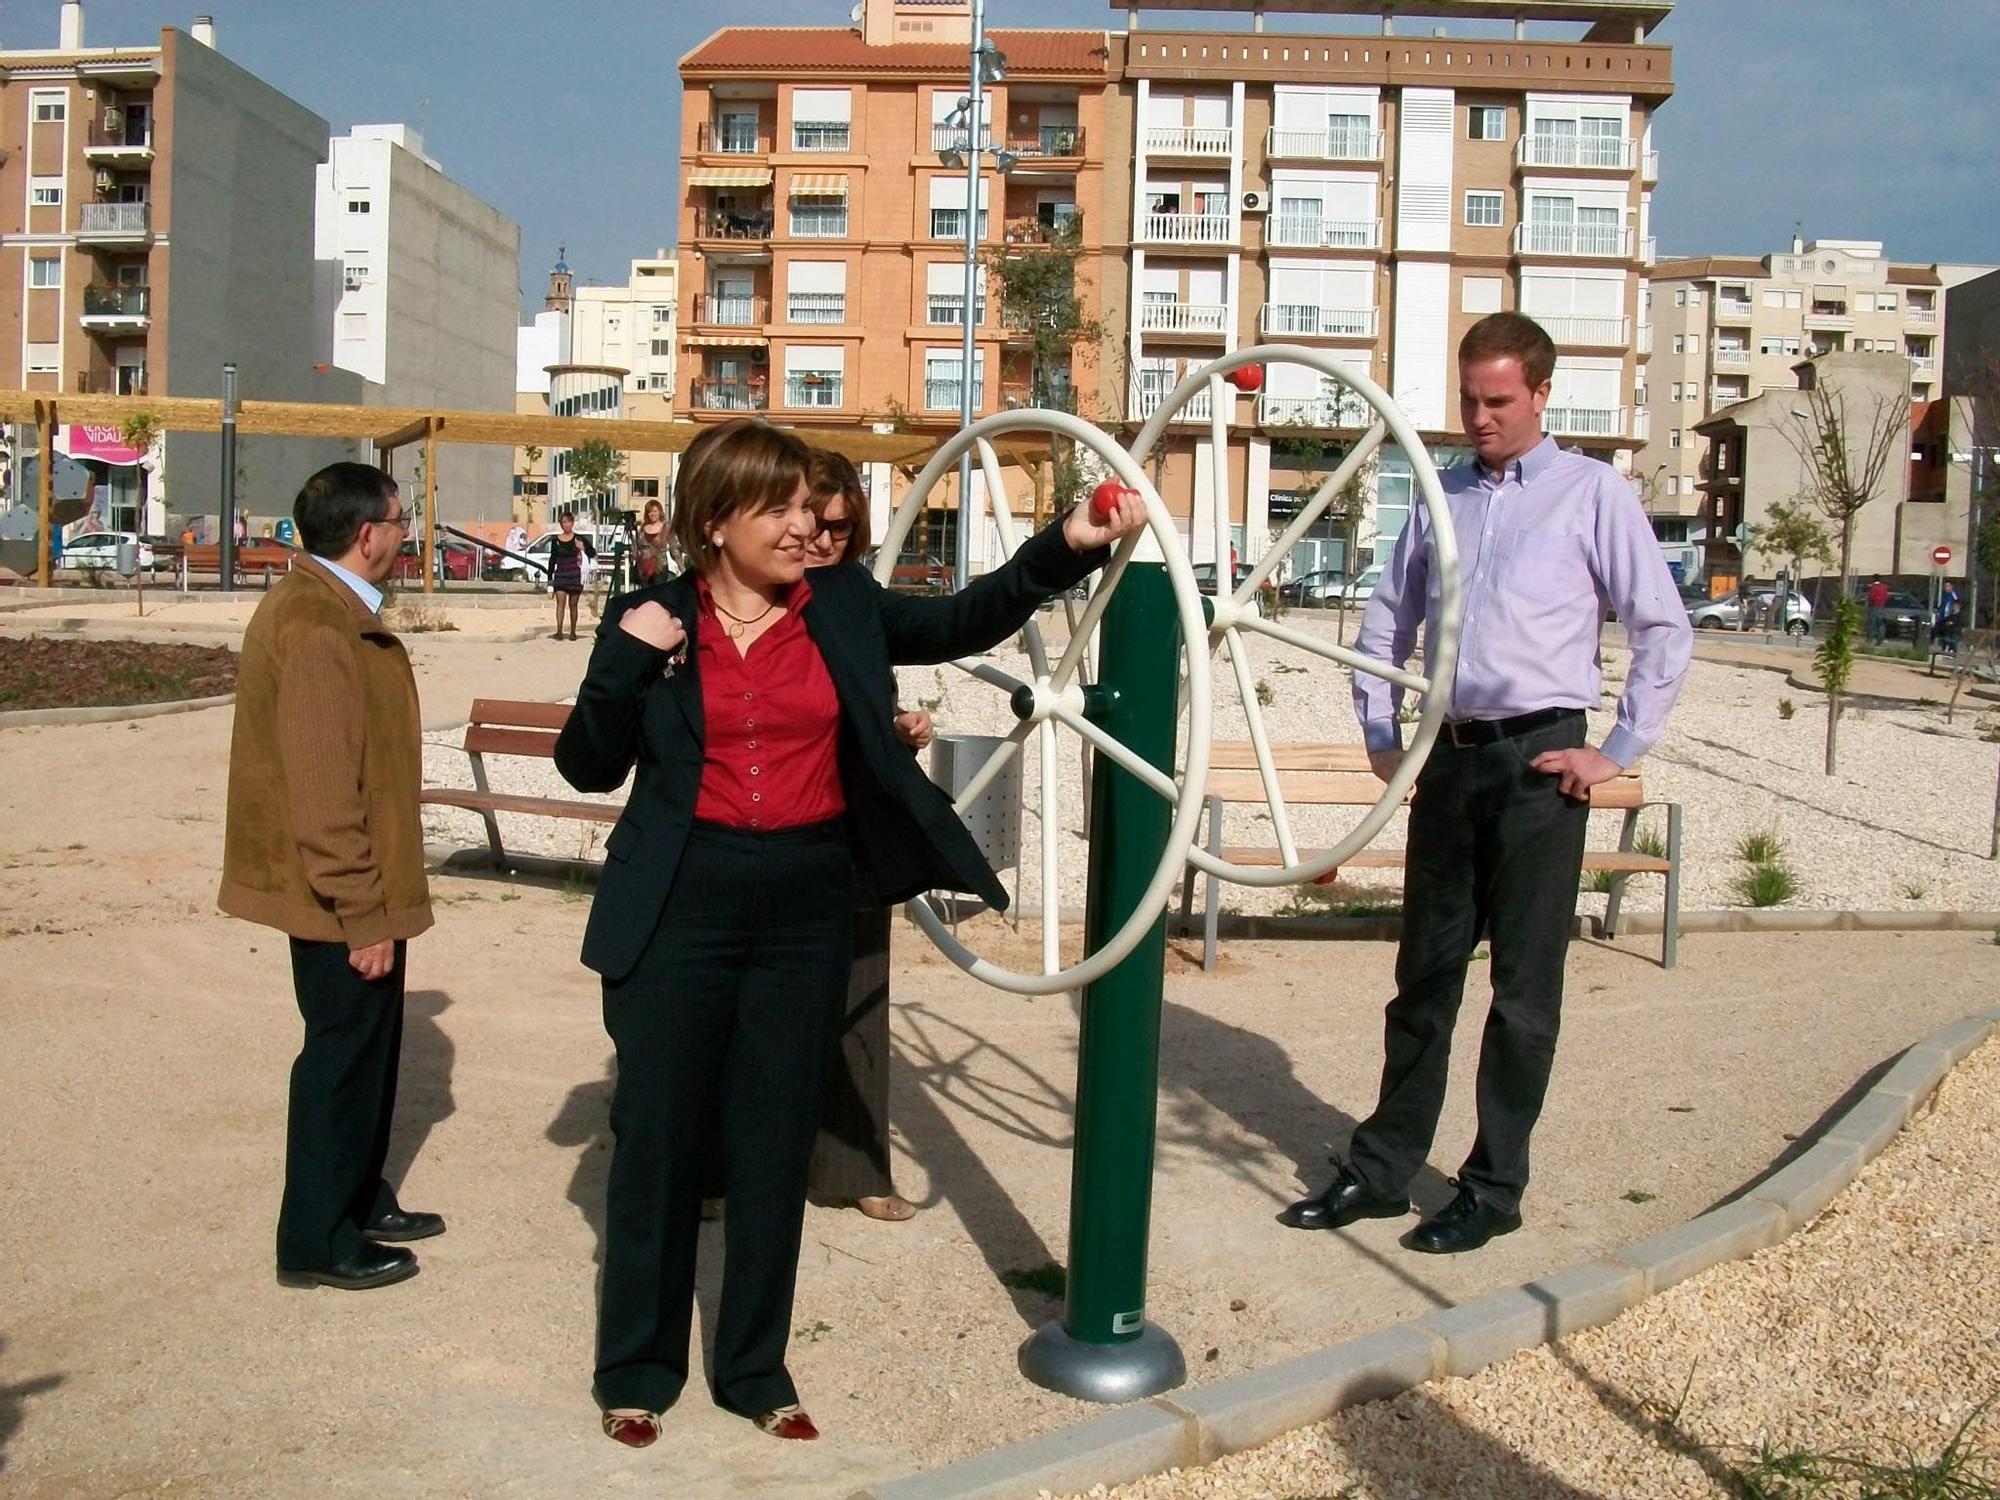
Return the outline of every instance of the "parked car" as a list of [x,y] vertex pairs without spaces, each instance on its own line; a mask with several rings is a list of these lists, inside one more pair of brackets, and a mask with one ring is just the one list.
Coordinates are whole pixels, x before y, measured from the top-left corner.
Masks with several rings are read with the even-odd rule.
[[1346,573],[1337,569],[1324,569],[1305,574],[1286,582],[1280,586],[1280,597],[1288,607],[1334,607],[1338,602],[1347,582]]
[[1376,563],[1365,569],[1346,585],[1344,592],[1348,607],[1366,603],[1370,599],[1382,575],[1383,564]]
[[149,570],[154,564],[154,550],[134,533],[97,531],[80,534],[65,543],[58,564],[59,568],[81,570],[115,570],[118,563],[118,550],[121,543],[137,544],[138,548],[138,566]]
[[[1689,608],[1689,620],[1696,629],[1741,629],[1742,607],[1740,595],[1733,593],[1719,598],[1710,599]],[[1789,636],[1802,637],[1810,633],[1813,622],[1812,602],[1801,593],[1794,591],[1788,594],[1785,631]],[[1775,593],[1771,589],[1753,593],[1754,607],[1758,621],[1770,619]]]
[[[1192,571],[1198,588],[1201,592],[1211,594],[1215,592],[1217,568],[1213,562],[1192,564]],[[1232,591],[1248,577],[1251,570],[1248,566],[1238,564],[1233,571]]]
[[918,560],[900,561],[893,567],[889,588],[899,590],[936,594],[950,592],[954,567],[935,554],[925,553]]
[[[1922,640],[1930,628],[1932,613],[1927,604],[1906,591],[1892,590],[1882,611],[1883,626],[1887,637],[1907,639],[1914,642]],[[1863,609],[1862,628],[1865,636],[1866,624],[1866,585],[1856,588],[1856,599]]]

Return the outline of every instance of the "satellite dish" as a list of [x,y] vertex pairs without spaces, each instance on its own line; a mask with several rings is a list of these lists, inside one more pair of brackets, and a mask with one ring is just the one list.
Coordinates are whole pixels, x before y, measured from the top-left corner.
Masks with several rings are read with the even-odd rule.
[[865,8],[865,0],[857,0],[850,12],[850,23],[858,26],[863,23]]

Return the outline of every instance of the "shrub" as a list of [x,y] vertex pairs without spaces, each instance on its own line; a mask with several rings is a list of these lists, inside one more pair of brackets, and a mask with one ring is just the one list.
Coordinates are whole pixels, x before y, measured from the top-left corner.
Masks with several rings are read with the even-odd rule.
[[1654,858],[1665,858],[1668,852],[1667,841],[1663,835],[1649,828],[1642,828],[1635,835],[1634,847],[1636,852]]
[[1614,889],[1615,872],[1608,870],[1587,871],[1583,879],[1582,888],[1587,892],[1607,895]]
[[1795,898],[1801,889],[1797,878],[1789,868],[1778,862],[1755,864],[1739,875],[1733,883],[1734,890],[1745,903],[1754,907],[1770,907],[1782,905]]
[[1783,855],[1783,847],[1774,831],[1757,831],[1745,835],[1737,845],[1737,856],[1746,863],[1754,866],[1777,863]]
[[1790,721],[1796,713],[1796,705],[1794,701],[1788,698],[1781,698],[1777,705],[1780,720]]

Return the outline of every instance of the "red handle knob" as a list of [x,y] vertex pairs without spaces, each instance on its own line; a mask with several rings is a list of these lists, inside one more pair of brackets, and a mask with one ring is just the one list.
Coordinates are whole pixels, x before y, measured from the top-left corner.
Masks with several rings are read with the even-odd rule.
[[1093,491],[1090,498],[1090,515],[1097,524],[1104,524],[1109,521],[1121,498],[1128,495],[1136,496],[1138,492],[1113,479],[1102,482]]

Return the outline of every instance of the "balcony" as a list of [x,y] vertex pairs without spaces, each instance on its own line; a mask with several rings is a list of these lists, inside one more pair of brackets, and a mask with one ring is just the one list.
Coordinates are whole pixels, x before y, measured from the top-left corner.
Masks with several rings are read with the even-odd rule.
[[1749,389],[1747,380],[1742,382],[1732,381],[1717,381],[1712,384],[1710,390],[1710,408],[1719,408],[1749,399]]
[[818,208],[793,208],[789,214],[788,230],[790,237],[796,239],[842,239],[848,236],[849,214],[844,201],[838,207]]
[[144,129],[128,137],[121,118],[114,116],[115,128],[105,129],[106,122],[92,123],[84,149],[85,158],[94,165],[109,167],[133,167],[150,164],[155,154],[151,129]]
[[1753,322],[1753,305],[1747,300],[1740,301],[1717,298],[1714,305],[1716,323],[1720,325],[1741,325]]
[[1278,428],[1303,426],[1320,429],[1361,427],[1368,419],[1369,405],[1346,387],[1336,390],[1328,389],[1314,395],[1298,396],[1263,394],[1257,400],[1256,419],[1261,427]]
[[769,154],[772,145],[770,137],[761,134],[753,123],[730,121],[698,124],[696,152],[706,154],[755,155]]
[[732,327],[746,327],[761,326],[768,318],[768,303],[766,298],[737,294],[699,294],[693,299],[692,322],[697,325]]
[[1520,139],[1516,153],[1516,165],[1523,168],[1560,168],[1593,170],[1632,171],[1638,156],[1637,142],[1627,137],[1539,134],[1531,131]]
[[843,153],[851,150],[851,125],[847,122],[802,122],[793,124],[792,149],[798,153],[823,152]]
[[742,412],[761,411],[767,408],[767,389],[764,383],[752,381],[696,378],[691,384],[692,404],[696,410]]
[[1652,236],[1647,236],[1640,241],[1639,258],[1643,265],[1650,267],[1657,263],[1657,238]]
[[1512,240],[1515,254],[1588,258],[1629,259],[1632,253],[1633,236],[1630,229],[1614,225],[1563,223],[1525,223],[1517,226]]
[[1906,314],[1907,321],[1914,327],[1936,327],[1938,320],[1936,307],[1923,307],[1913,303],[1907,307]]
[[845,292],[814,293],[810,292],[794,292],[788,294],[786,304],[787,321],[796,324],[840,324],[845,322]]
[[936,326],[963,326],[965,319],[965,297],[961,294],[942,294],[930,293],[926,299],[926,324]]
[[85,286],[83,294],[83,310],[80,321],[83,327],[94,332],[123,333],[145,331],[150,325],[150,289],[144,286]]
[[[1033,135],[1018,135],[1009,139],[1006,149],[1022,158],[1049,158],[1065,160],[1081,159],[1085,153],[1085,135],[1081,126],[1070,124],[1041,126]],[[1042,164],[1037,160],[1027,170],[1037,170]]]
[[151,242],[150,205],[146,203],[112,203],[95,202],[83,204],[75,240],[80,244],[141,246]]
[[1227,307],[1220,304],[1198,304],[1180,301],[1148,300],[1140,305],[1140,327],[1142,331],[1178,335],[1222,337],[1226,330]]
[[1628,320],[1622,317],[1596,316],[1546,316],[1530,311],[1528,315],[1544,329],[1558,346],[1624,348],[1627,342]]
[[1381,245],[1381,219],[1357,220],[1332,219],[1310,214],[1273,214],[1267,221],[1266,244],[1271,247],[1376,249]]
[[1934,355],[1923,355],[1913,354],[1909,356],[1913,371],[1913,378],[1918,381],[1932,381],[1937,377],[1938,361]]
[[[933,152],[956,151],[963,153],[968,150],[971,132],[967,126],[936,123],[932,126],[931,148]],[[992,145],[991,129],[983,126],[978,132],[978,145],[982,150]]]
[[[966,237],[968,213],[965,209],[931,208],[930,237],[934,239],[963,241]],[[983,209],[978,215],[977,238],[982,242],[986,240],[989,228],[989,212]]]
[[1751,362],[1751,351],[1746,347],[1731,347],[1718,345],[1713,350],[1713,365],[1715,370],[1748,373]]
[[[958,378],[932,378],[925,379],[925,410],[958,412],[962,409],[963,381]],[[983,383],[983,379],[974,381],[972,392],[972,411],[979,412],[984,404]]]
[[1649,323],[1644,323],[1639,326],[1636,344],[1636,352],[1642,356],[1648,356],[1652,354],[1654,349],[1654,326]]
[[1227,213],[1149,213],[1141,216],[1139,239],[1148,243],[1232,246],[1235,242],[1235,234],[1231,215]]
[[1269,303],[1262,308],[1260,316],[1260,333],[1273,337],[1372,339],[1377,335],[1378,313],[1375,308],[1336,308],[1305,304],[1287,304]]
[[1642,154],[1642,181],[1647,184],[1656,184],[1659,179],[1660,156],[1657,150],[1647,150]]
[[1031,247],[1055,244],[1077,233],[1080,215],[1071,212],[1044,222],[1031,214],[1010,218],[1003,229],[1004,243],[1010,246]]
[[1613,408],[1548,406],[1543,413],[1545,432],[1554,436],[1597,437],[1622,437],[1625,433],[1625,408]]
[[787,376],[785,390],[785,405],[789,408],[833,408],[842,405],[843,377],[837,374],[804,373]]
[[744,215],[712,210],[706,210],[697,215],[696,238],[743,241],[768,241],[772,235],[773,221],[771,214]]
[[1632,420],[1632,436],[1636,442],[1644,443],[1650,440],[1650,412],[1642,406],[1634,410]]
[[1815,306],[1806,309],[1803,315],[1803,327],[1808,330],[1843,332],[1853,331],[1854,320],[1850,312],[1830,306]]
[[[1162,382],[1147,382],[1143,380],[1133,390],[1129,404],[1129,416],[1131,420],[1144,422],[1163,406],[1179,376]],[[1198,421],[1206,423],[1210,420],[1212,407],[1210,392],[1205,390],[1199,393],[1177,412],[1173,420],[1191,422]]]
[[75,379],[76,393],[82,395],[132,395],[143,396],[149,393],[145,366],[121,366],[110,372],[95,372],[77,371]]
[[1292,160],[1377,162],[1382,159],[1383,135],[1380,131],[1366,128],[1348,129],[1287,129],[1273,128],[1267,134],[1267,154],[1271,159]]
[[1151,126],[1144,130],[1144,150],[1147,157],[1205,159],[1228,159],[1236,156],[1236,130],[1232,127],[1171,126]]

